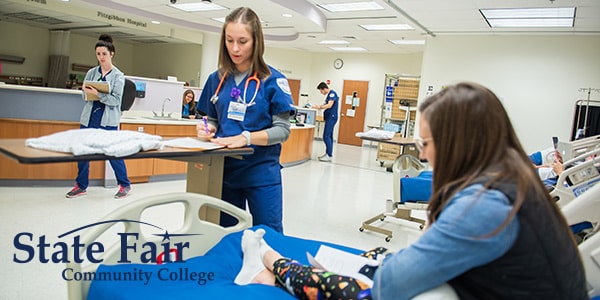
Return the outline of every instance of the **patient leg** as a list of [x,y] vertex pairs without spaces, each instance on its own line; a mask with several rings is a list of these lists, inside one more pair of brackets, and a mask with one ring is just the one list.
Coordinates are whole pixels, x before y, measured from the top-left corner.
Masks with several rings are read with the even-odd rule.
[[298,262],[284,257],[279,253],[271,249],[262,238],[261,241],[261,250],[265,250],[263,257],[265,266],[274,274],[275,284],[285,289],[292,295],[300,299],[371,299],[370,291],[370,287],[362,282],[351,277],[338,275],[334,273],[325,271],[309,266],[302,265]]
[[262,235],[258,238],[254,232],[250,230],[245,230],[242,237],[243,264],[241,269],[234,281],[236,284],[241,285],[252,283],[254,278],[265,270],[265,267],[262,260],[262,256],[260,250],[260,242],[262,239]]

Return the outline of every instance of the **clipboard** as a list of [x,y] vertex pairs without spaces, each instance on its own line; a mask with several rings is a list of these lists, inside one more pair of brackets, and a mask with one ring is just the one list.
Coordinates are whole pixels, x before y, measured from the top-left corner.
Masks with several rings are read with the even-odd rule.
[[[85,81],[84,84],[88,86],[92,86],[98,90],[98,92],[105,93],[109,93],[110,89],[110,85],[108,82],[96,81]],[[100,100],[100,98],[93,94],[85,93],[85,100],[88,101],[93,101]]]
[[225,147],[208,141],[204,141],[200,139],[196,138],[189,137],[185,137],[181,138],[170,139],[162,142],[163,145],[168,147],[188,149],[191,150],[200,150],[202,151],[207,150],[211,150],[223,148]]

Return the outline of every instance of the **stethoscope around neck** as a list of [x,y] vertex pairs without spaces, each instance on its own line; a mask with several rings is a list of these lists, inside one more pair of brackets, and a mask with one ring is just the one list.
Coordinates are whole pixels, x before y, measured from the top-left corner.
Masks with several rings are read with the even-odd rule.
[[[237,101],[244,104],[248,107],[254,105],[257,94],[260,87],[260,80],[257,75],[257,72],[254,72],[252,76],[247,78],[244,87],[244,91],[243,98],[239,96],[237,97]],[[228,72],[225,72],[221,79],[217,88],[215,92],[211,98],[211,101],[214,105],[219,99],[218,95],[222,86],[224,81],[228,74]],[[246,94],[248,89],[249,82],[254,81],[256,82],[256,88],[253,96],[249,102],[247,102]]]

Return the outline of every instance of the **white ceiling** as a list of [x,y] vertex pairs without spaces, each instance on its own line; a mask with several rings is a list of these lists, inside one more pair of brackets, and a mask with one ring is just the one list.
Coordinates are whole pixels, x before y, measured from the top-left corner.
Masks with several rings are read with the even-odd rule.
[[[212,2],[230,9],[210,12],[187,13],[169,6],[171,0],[72,0],[68,2],[57,0],[0,0],[0,22],[15,22],[43,28],[69,30],[74,33],[98,37],[100,33],[111,33],[115,39],[138,43],[201,43],[203,33],[219,34],[222,24],[210,18],[223,18],[233,9],[240,6],[248,6],[257,12],[263,23],[268,46],[316,52],[333,52],[328,45],[318,45],[320,40],[347,40],[350,47],[363,47],[371,53],[413,53],[423,51],[424,45],[393,45],[388,39],[424,39],[447,35],[466,34],[481,34],[490,35],[505,34],[600,35],[600,0],[385,0],[371,0],[386,8],[378,11],[364,12],[330,13],[316,4],[344,3],[370,0],[213,0]],[[482,8],[515,8],[574,7],[576,11],[575,27],[571,28],[553,28],[491,29],[478,11]],[[384,24],[402,23],[411,25],[416,30],[408,31],[387,31],[371,32],[361,29],[358,24]],[[128,18],[143,25],[138,26],[122,21]],[[194,2],[199,0],[177,0],[178,3]],[[283,13],[292,14],[292,18],[282,17]],[[151,24],[152,20],[161,21],[160,25]],[[120,21],[108,20],[112,17],[119,17]],[[66,22],[58,24],[50,24],[61,20]],[[37,18],[24,21],[23,17]]]

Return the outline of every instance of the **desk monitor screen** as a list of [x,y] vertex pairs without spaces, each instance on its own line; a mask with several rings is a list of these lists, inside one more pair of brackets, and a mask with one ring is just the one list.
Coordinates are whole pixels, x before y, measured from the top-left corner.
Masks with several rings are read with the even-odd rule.
[[146,82],[140,81],[135,81],[136,89],[136,98],[143,98],[145,97],[146,87]]
[[299,123],[307,123],[307,114],[303,112],[297,112],[295,116],[296,121]]

